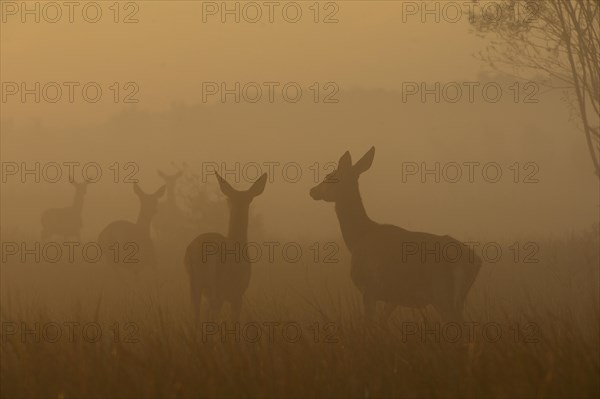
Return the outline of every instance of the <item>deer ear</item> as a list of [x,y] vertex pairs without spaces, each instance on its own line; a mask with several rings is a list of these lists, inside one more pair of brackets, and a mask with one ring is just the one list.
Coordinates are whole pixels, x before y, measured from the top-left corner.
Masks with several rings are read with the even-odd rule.
[[353,167],[354,172],[358,175],[364,172],[370,168],[372,164],[374,157],[375,151],[375,147],[373,146]]
[[261,194],[264,191],[267,179],[267,173],[264,173],[258,180],[254,182],[252,186],[247,191],[252,198],[257,196]]
[[225,180],[216,172],[215,171],[215,175],[219,184],[221,191],[228,197],[232,197],[236,192],[236,190]]
[[349,169],[352,167],[352,163],[351,156],[349,152],[350,151],[346,151],[339,160],[338,163],[338,170],[342,170]]
[[166,189],[166,185],[162,185],[153,195],[153,197],[157,198],[161,198],[165,193]]
[[142,197],[146,195],[145,194],[141,189],[137,183],[134,183],[134,188],[133,186],[134,192],[138,197]]

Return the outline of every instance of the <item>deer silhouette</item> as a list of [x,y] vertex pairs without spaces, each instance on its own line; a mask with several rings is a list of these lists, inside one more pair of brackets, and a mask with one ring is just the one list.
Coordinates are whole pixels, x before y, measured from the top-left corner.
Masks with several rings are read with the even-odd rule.
[[189,277],[191,298],[195,316],[198,317],[203,295],[207,299],[209,307],[209,320],[219,314],[224,302],[230,302],[233,320],[239,320],[242,304],[242,298],[249,285],[251,274],[251,263],[244,254],[247,238],[249,208],[253,199],[264,191],[267,178],[267,174],[263,174],[247,191],[239,191],[235,189],[219,175],[215,174],[222,192],[227,197],[230,210],[229,229],[227,237],[217,233],[207,233],[197,236],[188,246],[185,253],[184,263]]
[[376,223],[368,217],[362,202],[358,182],[359,176],[371,167],[376,149],[372,147],[356,164],[352,165],[350,153],[346,151],[339,160],[337,170],[327,175],[323,182],[311,189],[310,194],[313,199],[334,203],[344,241],[351,254],[351,277],[354,284],[361,291],[367,320],[373,321],[377,300],[385,303],[383,319],[386,324],[392,312],[400,305],[419,309],[431,304],[445,320],[462,321],[464,301],[480,269],[481,261],[471,248],[449,236],[440,236],[422,232],[409,231],[393,225]]
[[41,219],[42,229],[41,236],[43,240],[53,236],[61,236],[65,239],[71,237],[75,237],[78,241],[80,238],[80,233],[82,225],[82,209],[85,194],[87,190],[88,182],[86,181],[81,183],[71,182],[75,189],[75,194],[73,203],[70,207],[49,209],[43,212]]
[[136,183],[133,187],[135,193],[140,201],[140,210],[136,223],[128,221],[121,220],[113,222],[103,229],[98,238],[98,242],[102,250],[103,257],[106,262],[110,264],[119,264],[127,266],[136,271],[141,270],[139,268],[156,267],[156,260],[154,246],[150,234],[150,227],[151,221],[157,210],[158,202],[159,198],[163,196],[166,190],[166,186],[162,186],[154,194],[145,194]]

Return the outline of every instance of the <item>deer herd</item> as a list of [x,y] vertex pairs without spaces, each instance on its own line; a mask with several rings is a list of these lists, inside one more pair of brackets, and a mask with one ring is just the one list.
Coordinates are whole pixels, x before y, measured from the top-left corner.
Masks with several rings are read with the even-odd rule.
[[[431,305],[444,320],[462,321],[465,299],[480,269],[481,261],[465,244],[450,237],[411,231],[389,224],[380,224],[370,219],[363,205],[358,184],[359,176],[371,167],[375,152],[374,146],[353,165],[349,151],[345,152],[339,160],[337,169],[327,175],[322,182],[309,191],[313,199],[334,203],[344,242],[351,256],[350,277],[362,296],[366,320],[374,321],[377,301],[385,303],[382,318],[385,323],[397,307],[422,308]],[[239,320],[244,295],[251,281],[251,261],[242,256],[222,256],[239,250],[247,243],[250,202],[264,191],[268,174],[263,174],[246,190],[237,190],[215,172],[220,189],[227,199],[229,206],[229,228],[226,236],[212,231],[198,235],[186,247],[183,263],[189,280],[189,287],[194,315],[199,318],[203,297],[208,305],[208,319],[217,318],[225,301],[230,304],[232,319]],[[156,256],[151,231],[153,225],[161,227],[158,231],[167,236],[172,229],[186,222],[185,214],[177,207],[175,185],[182,172],[169,175],[159,170],[159,175],[166,183],[153,193],[146,193],[135,183],[132,188],[139,201],[139,213],[136,222],[120,220],[110,223],[99,233],[98,244],[103,250],[135,243],[137,256],[136,261],[130,266],[135,269],[156,267]],[[82,224],[82,206],[88,183],[74,183],[75,193],[73,204],[69,207],[45,210],[41,218],[43,240],[54,235],[79,238]],[[407,250],[415,244],[431,249],[452,247],[467,255],[452,259],[442,259],[438,256],[426,256],[421,252]],[[110,257],[103,257],[108,264],[115,264],[115,260]],[[160,200],[166,193],[166,200]]]

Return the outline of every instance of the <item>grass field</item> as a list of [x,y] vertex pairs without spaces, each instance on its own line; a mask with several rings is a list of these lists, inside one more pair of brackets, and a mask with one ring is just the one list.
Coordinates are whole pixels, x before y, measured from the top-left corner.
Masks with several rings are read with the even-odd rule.
[[304,258],[298,263],[259,262],[253,266],[253,280],[247,294],[240,325],[193,322],[185,277],[177,255],[163,254],[160,269],[133,275],[108,270],[100,264],[37,263],[24,264],[12,259],[2,264],[1,341],[1,397],[42,397],[47,398],[116,397],[154,398],[161,397],[445,397],[449,398],[514,397],[594,398],[600,396],[600,337],[598,231],[539,241],[538,263],[517,262],[507,255],[497,263],[485,263],[469,296],[463,326],[441,324],[432,310],[397,310],[389,327],[364,323],[359,295],[350,282],[347,254],[341,250],[338,263],[324,264]]

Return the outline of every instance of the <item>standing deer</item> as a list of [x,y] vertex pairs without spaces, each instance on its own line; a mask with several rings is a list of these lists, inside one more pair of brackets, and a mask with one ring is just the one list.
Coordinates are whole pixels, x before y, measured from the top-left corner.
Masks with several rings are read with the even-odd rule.
[[80,233],[82,225],[82,219],[81,215],[84,197],[87,189],[88,182],[86,181],[79,183],[73,181],[72,183],[75,188],[75,194],[73,203],[70,207],[49,209],[43,212],[41,219],[42,228],[41,237],[45,239],[54,235],[61,236],[65,239],[69,237],[75,237],[78,241],[80,238]]
[[103,256],[107,263],[129,264],[134,269],[138,269],[141,267],[156,267],[156,260],[154,246],[150,234],[150,227],[151,221],[157,210],[158,199],[163,196],[167,186],[162,186],[154,194],[147,194],[142,191],[137,184],[133,184],[134,192],[138,197],[140,201],[140,211],[136,223],[121,220],[113,222],[103,229],[98,238],[98,242],[102,250]]
[[203,294],[207,299],[209,306],[209,320],[218,315],[225,301],[229,302],[231,306],[232,318],[239,321],[243,296],[249,285],[251,274],[251,263],[243,253],[247,244],[247,238],[249,207],[253,199],[264,191],[267,178],[267,174],[263,174],[247,191],[237,191],[219,175],[215,173],[221,190],[227,198],[230,209],[229,229],[227,237],[217,233],[207,233],[199,235],[187,246],[184,263],[190,280],[191,298],[195,316],[198,317]]
[[462,313],[465,299],[480,269],[481,261],[466,245],[448,236],[439,236],[427,233],[409,231],[393,225],[376,223],[368,217],[360,195],[358,181],[360,175],[371,167],[375,151],[374,146],[353,166],[348,150],[339,160],[338,168],[327,176],[323,182],[311,189],[310,194],[313,199],[334,203],[344,241],[351,254],[351,279],[362,294],[367,321],[373,321],[377,300],[385,303],[383,318],[385,324],[398,305],[416,308],[432,305],[444,320],[462,321]]

